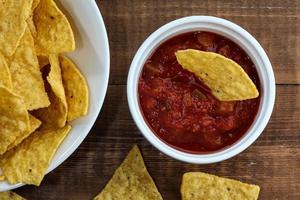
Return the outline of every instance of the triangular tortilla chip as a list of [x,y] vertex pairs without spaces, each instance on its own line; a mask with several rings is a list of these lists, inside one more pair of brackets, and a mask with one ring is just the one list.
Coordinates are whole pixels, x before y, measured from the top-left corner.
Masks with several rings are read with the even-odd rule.
[[37,29],[37,34],[35,38],[36,50],[38,55],[43,55],[58,54],[64,52],[69,52],[75,50],[75,41],[73,32],[69,22],[66,17],[59,9],[53,0],[41,0],[38,6],[34,12],[34,23]]
[[211,52],[200,51],[198,50],[189,49],[185,50],[181,50],[176,52],[177,62],[182,65],[183,68],[193,73],[197,76],[212,90],[212,94],[220,101],[236,101],[241,100],[252,99],[258,97],[259,93],[255,85],[249,77],[242,67],[232,60],[225,57],[219,54]]
[[8,146],[16,140],[19,136],[25,134],[29,127],[29,118],[27,110],[25,105],[23,99],[5,87],[0,85],[0,155],[6,152]]
[[32,0],[20,0],[16,1],[12,0],[1,0],[0,3],[0,51],[7,57],[12,56],[15,51],[24,33],[27,26],[26,20],[30,16],[32,4]]
[[69,59],[67,57],[61,56],[60,59],[62,73],[62,77],[66,95],[66,98],[68,106],[68,112],[67,121],[71,121],[78,118],[86,115],[88,110],[89,102],[89,92],[86,80],[74,63]]
[[31,7],[32,12],[36,9],[40,2],[40,0],[33,0],[32,5],[32,9]]
[[49,56],[50,66],[50,71],[47,77],[47,81],[49,85],[47,87],[47,82],[46,85],[46,89],[51,103],[49,107],[36,110],[33,113],[36,117],[42,121],[42,125],[41,128],[44,129],[51,129],[60,128],[66,125],[67,115],[68,110],[65,93],[62,81],[61,70],[60,66],[59,65],[59,60],[57,55],[51,55]]
[[155,184],[148,172],[145,165],[141,154],[136,144],[129,153],[119,168],[115,172],[112,178],[102,191],[98,196],[93,199],[96,200],[134,200],[132,199],[141,200],[162,200],[162,197],[155,185]]
[[26,21],[29,29],[33,37],[37,36],[35,35],[37,34],[35,25],[33,21],[33,16],[30,16]]
[[67,135],[71,128],[70,126],[64,126],[66,127],[56,130],[37,131],[32,134],[19,145],[15,148],[11,150],[4,154],[0,160],[0,165],[4,175],[5,175],[7,181],[11,184],[23,183],[27,184],[40,185],[41,182],[52,160],[54,155],[61,143]]
[[8,67],[6,60],[2,54],[0,52],[0,86],[1,84],[10,89],[12,89],[12,85],[11,74]]
[[0,200],[27,200],[17,194],[13,192],[9,191],[7,192],[0,192]]
[[31,33],[33,37],[36,37],[37,33],[35,25],[33,19],[33,13],[35,9],[38,5],[40,1],[41,0],[33,0],[32,4],[31,13],[27,20],[26,20],[28,27],[29,28]]
[[252,185],[244,183],[231,179],[223,178],[208,174],[199,172],[190,172],[184,174],[181,187],[182,200],[257,200],[259,195],[260,188],[256,185]]
[[41,123],[42,122],[33,116],[34,115],[29,114],[29,116],[30,126],[28,130],[16,138],[16,139],[13,143],[8,146],[7,151],[15,147],[19,144],[31,134],[37,129],[40,127]]
[[32,110],[49,106],[50,103],[47,95],[45,91],[44,84],[41,73],[39,69],[38,61],[35,52],[33,40],[32,36],[28,28],[26,30],[23,37],[20,43],[13,56],[8,59],[9,68],[12,76],[13,91],[19,95],[24,99],[26,106],[28,110]]

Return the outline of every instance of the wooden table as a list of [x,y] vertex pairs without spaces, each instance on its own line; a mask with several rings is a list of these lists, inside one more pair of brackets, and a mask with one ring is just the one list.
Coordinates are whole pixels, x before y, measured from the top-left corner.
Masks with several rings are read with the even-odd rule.
[[[47,176],[40,187],[26,186],[15,191],[31,200],[85,200],[92,199],[105,185],[128,152],[135,143],[139,144],[150,172],[165,200],[180,200],[179,190],[182,173],[190,171],[202,171],[261,185],[260,200],[300,200],[300,194],[300,35],[300,0],[251,0],[247,1],[231,0],[134,0],[99,0],[98,3],[105,21],[110,41],[111,53],[111,73],[109,87],[104,106],[98,119],[89,135],[76,152],[59,167]],[[141,134],[134,123],[129,112],[126,96],[126,82],[128,70],[132,59],[139,46],[149,34],[162,25],[172,20],[189,15],[211,15],[228,19],[242,26],[255,36],[265,49],[269,56],[275,72],[277,87],[276,104],[271,120],[261,137],[248,149],[234,158],[220,163],[208,165],[193,165],[174,160],[156,150]]]

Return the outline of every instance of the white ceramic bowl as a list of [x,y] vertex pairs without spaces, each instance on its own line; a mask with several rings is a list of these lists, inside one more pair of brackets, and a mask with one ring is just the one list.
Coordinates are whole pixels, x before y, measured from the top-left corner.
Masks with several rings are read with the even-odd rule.
[[[271,64],[265,52],[259,43],[245,30],[239,26],[229,21],[219,18],[208,16],[192,16],[179,19],[171,22],[163,26],[148,37],[138,50],[133,60],[128,74],[127,91],[128,101],[131,114],[137,126],[148,141],[162,152],[174,158],[185,162],[201,164],[215,163],[233,157],[247,148],[258,138],[266,126],[270,118],[273,109],[275,98],[275,80]],[[250,57],[254,63],[258,72],[261,83],[261,101],[258,113],[252,125],[242,138],[232,145],[216,152],[204,154],[192,154],[180,151],[169,146],[155,135],[144,120],[142,112],[139,105],[138,90],[138,82],[141,71],[146,61],[161,43],[179,34],[192,31],[206,31],[213,32],[226,37],[238,44]]]
[[[72,122],[72,130],[57,151],[53,160],[47,171],[47,174],[58,166],[72,154],[82,142],[89,132],[98,116],[105,97],[108,83],[110,62],[109,45],[105,26],[101,14],[95,1],[93,0],[64,0],[57,3],[64,11],[70,21],[75,33],[77,47],[75,51],[67,55],[77,64],[81,71],[85,76],[88,82],[90,94],[90,105],[88,115]],[[13,189],[22,186],[23,184],[10,185],[5,182],[0,182],[0,192]]]

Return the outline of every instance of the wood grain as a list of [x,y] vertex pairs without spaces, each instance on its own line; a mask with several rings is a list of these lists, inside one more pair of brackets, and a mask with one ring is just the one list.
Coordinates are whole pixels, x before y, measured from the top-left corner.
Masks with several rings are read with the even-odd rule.
[[139,46],[147,37],[151,33],[161,26],[170,21],[182,17],[192,15],[210,15],[224,18],[233,21],[248,30],[261,44],[265,49],[276,71],[276,80],[278,84],[300,84],[300,75],[299,71],[300,67],[300,49],[300,0],[272,0],[274,1],[263,0],[259,1],[253,0],[248,1],[230,0],[223,1],[219,0],[203,1],[191,0],[187,1],[179,0],[172,1],[160,0],[104,0],[99,2],[100,7],[107,25],[111,47],[112,65],[112,76],[110,80],[110,84],[126,84],[126,75],[132,58]]
[[300,142],[300,100],[300,85],[278,85],[277,90],[277,101],[271,121],[261,137],[246,151],[231,159],[220,163],[209,165],[193,165],[180,162],[166,156],[161,153],[148,143],[139,132],[131,118],[126,99],[126,85],[114,85],[109,87],[108,93],[104,107],[91,133],[80,147],[63,165],[46,177],[40,188],[27,186],[16,191],[31,199],[72,199],[90,199],[101,190],[110,178],[114,171],[122,161],[134,143],[138,143],[142,151],[147,165],[152,176],[155,180],[159,189],[166,200],[180,200],[179,188],[182,174],[188,171],[203,171],[252,183],[259,184],[262,188],[260,199],[287,199],[296,200],[300,198]]
[[[259,200],[300,200],[300,84],[300,33],[300,0],[263,0],[259,1],[219,0],[196,1],[170,0],[103,0],[97,2],[103,15],[109,35],[111,51],[111,71],[110,84],[104,106],[92,130],[86,139],[69,159],[45,178],[40,187],[26,186],[17,190],[18,193],[31,200],[85,200],[92,199],[105,185],[134,143],[139,144],[149,170],[165,200],[180,200],[179,188],[182,174],[189,171],[202,171],[261,185],[262,192]],[[193,165],[177,161],[161,153],[145,140],[134,123],[129,112],[126,95],[126,85],[127,73],[132,59],[139,46],[149,34],[162,25],[172,20],[189,15],[211,15],[226,18],[242,26],[255,36],[268,53],[274,68],[277,84],[276,105],[270,122],[261,137],[249,148],[237,156],[224,162],[208,165]]]

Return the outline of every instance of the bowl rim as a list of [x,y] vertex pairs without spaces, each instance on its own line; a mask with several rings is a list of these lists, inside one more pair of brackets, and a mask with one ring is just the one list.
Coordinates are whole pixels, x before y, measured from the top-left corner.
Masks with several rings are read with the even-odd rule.
[[[188,16],[172,21],[164,25],[151,34],[143,43],[138,50],[134,57],[129,70],[127,82],[127,98],[130,111],[134,121],[141,132],[148,141],[159,150],[165,154],[178,160],[190,163],[201,164],[206,164],[219,162],[230,158],[240,153],[250,146],[260,135],[266,126],[271,116],[275,101],[275,79],[273,69],[268,57],[263,48],[253,36],[241,27],[234,23],[224,19],[211,16]],[[139,76],[144,63],[151,53],[164,41],[179,34],[196,30],[209,31],[217,33],[229,38],[239,45],[249,55],[256,66],[260,78],[262,90],[260,108],[252,125],[241,139],[230,146],[215,152],[204,154],[195,154],[184,152],[174,148],[163,141],[155,134],[147,124],[142,114],[139,104],[137,88]]]

